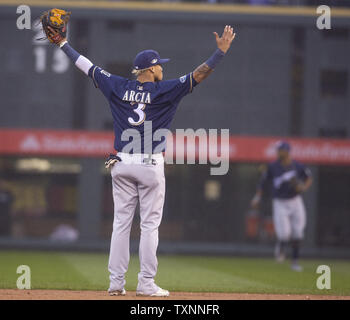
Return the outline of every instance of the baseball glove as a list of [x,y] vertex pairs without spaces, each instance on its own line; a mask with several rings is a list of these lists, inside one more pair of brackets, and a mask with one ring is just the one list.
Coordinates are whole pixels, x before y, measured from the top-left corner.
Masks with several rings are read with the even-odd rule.
[[295,177],[293,177],[289,182],[291,186],[296,192],[296,193],[300,193],[304,192],[304,183],[300,181],[300,180]]
[[44,12],[40,18],[40,21],[42,25],[43,30],[46,34],[46,38],[40,39],[42,40],[47,38],[51,43],[58,44],[66,38],[67,30],[67,26],[69,18],[70,18],[71,12],[60,9],[55,8],[48,11]]

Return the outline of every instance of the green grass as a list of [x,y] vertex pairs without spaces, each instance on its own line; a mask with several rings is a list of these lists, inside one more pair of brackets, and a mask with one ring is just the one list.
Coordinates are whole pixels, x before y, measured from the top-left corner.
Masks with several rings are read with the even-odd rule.
[[[304,271],[299,273],[291,271],[288,263],[278,264],[272,259],[225,257],[171,256],[159,256],[159,268],[156,281],[159,285],[172,291],[211,292],[275,293],[296,294],[313,294],[350,295],[350,261],[342,260],[302,260]],[[0,288],[16,288],[16,279],[20,275],[16,273],[18,265],[28,265],[31,269],[31,279],[32,289],[61,289],[84,290],[106,290],[109,284],[107,267],[109,255],[98,253],[29,252],[25,251],[0,251]],[[316,279],[320,275],[316,273],[317,266],[323,264],[328,265],[331,269],[331,290],[319,290],[316,286]],[[132,256],[126,278],[127,282],[126,289],[132,291],[136,289],[139,266],[138,256]]]

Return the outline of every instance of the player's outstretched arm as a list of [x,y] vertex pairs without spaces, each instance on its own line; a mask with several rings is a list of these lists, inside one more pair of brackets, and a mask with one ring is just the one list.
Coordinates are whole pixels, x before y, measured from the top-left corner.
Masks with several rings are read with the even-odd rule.
[[196,68],[193,73],[193,77],[196,82],[199,83],[205,79],[210,75],[217,65],[225,55],[230,48],[231,44],[235,37],[235,34],[231,26],[226,25],[224,29],[223,33],[221,37],[215,32],[214,33],[216,40],[217,45],[217,49],[214,53],[207,61]]
[[298,193],[302,193],[305,192],[311,187],[312,183],[312,178],[310,177],[308,177],[305,181],[304,183],[301,183],[296,186],[296,190]]
[[[59,40],[55,42],[70,59],[76,66],[78,68],[82,71],[87,75],[89,75],[89,70],[93,67],[93,63],[88,59],[82,55],[81,55],[74,49],[70,46],[66,38],[59,39]],[[53,29],[50,27],[47,28],[51,31],[52,37],[58,36],[57,35],[57,31]]]
[[259,181],[257,186],[257,190],[250,204],[252,209],[258,209],[263,193],[263,189],[267,181],[271,179],[271,172],[269,166],[261,165],[258,170],[262,172],[262,175]]
[[251,203],[250,204],[253,209],[257,209],[259,206],[262,196],[263,192],[262,189],[258,189],[256,193],[251,201]]

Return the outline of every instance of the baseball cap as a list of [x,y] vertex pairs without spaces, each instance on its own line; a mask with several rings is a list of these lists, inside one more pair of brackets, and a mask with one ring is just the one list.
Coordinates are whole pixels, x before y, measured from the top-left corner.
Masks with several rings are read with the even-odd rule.
[[291,149],[291,147],[289,143],[285,141],[279,141],[277,144],[277,150],[283,150],[290,151]]
[[167,62],[171,59],[164,58],[166,59],[161,59],[159,54],[157,51],[153,50],[145,50],[140,52],[136,55],[136,56],[134,60],[134,69],[139,70],[145,69],[155,65],[162,64]]

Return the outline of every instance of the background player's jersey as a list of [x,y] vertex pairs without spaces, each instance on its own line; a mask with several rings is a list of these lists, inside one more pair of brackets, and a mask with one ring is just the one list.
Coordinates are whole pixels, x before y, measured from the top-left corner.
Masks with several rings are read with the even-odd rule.
[[285,199],[289,199],[295,197],[297,193],[295,189],[295,182],[299,180],[300,181],[304,181],[311,176],[311,172],[302,164],[294,160],[293,159],[289,166],[283,166],[279,160],[277,160],[269,164],[261,179],[259,183],[259,188],[263,188],[267,182],[271,182],[272,188],[272,196],[275,198]]
[[[122,141],[122,133],[128,129],[136,129],[139,133],[141,137],[141,141],[135,141],[141,144],[141,150],[128,150],[129,153],[149,153],[154,151],[157,146],[165,141],[165,136],[158,141],[153,141],[144,143],[144,121],[152,121],[152,138],[154,132],[159,129],[169,129],[172,120],[175,114],[178,104],[183,97],[192,91],[193,87],[197,84],[193,78],[193,74],[191,73],[177,79],[155,82],[148,82],[142,83],[136,80],[130,80],[116,75],[112,75],[96,66],[92,66],[89,71],[89,75],[108,100],[113,115],[115,139],[114,146],[117,151],[122,151],[124,147],[137,137],[132,137],[127,141]],[[160,152],[164,151],[164,147],[162,150],[156,150]]]

